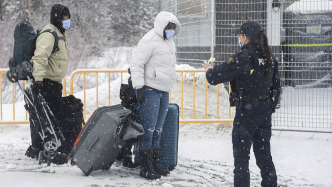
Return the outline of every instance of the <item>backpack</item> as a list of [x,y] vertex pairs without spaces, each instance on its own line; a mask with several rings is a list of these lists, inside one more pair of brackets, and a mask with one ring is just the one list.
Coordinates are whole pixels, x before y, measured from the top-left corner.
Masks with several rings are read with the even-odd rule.
[[29,75],[32,79],[32,74],[33,68],[30,62],[36,48],[36,41],[39,35],[46,32],[52,33],[55,38],[54,46],[52,53],[60,50],[58,46],[58,37],[55,31],[50,29],[45,30],[41,32],[38,29],[36,34],[30,22],[24,19],[17,24],[14,31],[14,44],[13,57],[9,61],[9,70],[7,73],[7,78],[12,82],[16,82],[19,80],[27,80]]

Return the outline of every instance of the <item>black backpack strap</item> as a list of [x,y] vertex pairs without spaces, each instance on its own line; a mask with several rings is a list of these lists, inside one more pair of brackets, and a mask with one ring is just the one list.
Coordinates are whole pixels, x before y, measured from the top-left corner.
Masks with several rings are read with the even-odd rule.
[[59,39],[57,34],[54,30],[50,29],[47,29],[43,31],[38,34],[38,36],[43,33],[48,32],[52,34],[53,34],[53,35],[55,39],[54,46],[52,52],[52,53],[56,52],[60,50],[58,46],[58,41]]

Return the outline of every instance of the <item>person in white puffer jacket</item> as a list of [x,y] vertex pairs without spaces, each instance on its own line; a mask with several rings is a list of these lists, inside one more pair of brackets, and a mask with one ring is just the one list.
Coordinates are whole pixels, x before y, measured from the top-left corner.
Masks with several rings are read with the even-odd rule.
[[145,178],[152,180],[160,178],[162,174],[164,176],[169,174],[168,169],[160,167],[159,162],[160,152],[161,154],[160,142],[161,134],[167,111],[169,103],[169,93],[176,80],[176,69],[175,71],[176,59],[175,53],[176,51],[175,44],[173,40],[174,36],[179,33],[181,26],[176,16],[169,12],[162,11],[157,16],[154,22],[154,28],[147,33],[139,42],[137,47],[134,49],[132,59],[130,65],[131,78],[133,87],[136,89],[136,93],[137,99],[140,104],[139,115],[145,132],[140,141],[140,150],[141,168],[140,175]]

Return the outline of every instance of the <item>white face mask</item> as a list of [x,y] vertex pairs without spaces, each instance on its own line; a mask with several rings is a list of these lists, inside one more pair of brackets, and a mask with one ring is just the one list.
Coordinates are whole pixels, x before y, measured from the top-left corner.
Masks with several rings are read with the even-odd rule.
[[242,45],[241,40],[239,36],[238,39],[238,44],[240,47],[241,49],[243,47],[243,43]]
[[62,21],[63,25],[62,27],[67,30],[69,29],[70,25],[70,19]]
[[175,33],[175,30],[165,30],[166,37],[168,40],[172,39]]

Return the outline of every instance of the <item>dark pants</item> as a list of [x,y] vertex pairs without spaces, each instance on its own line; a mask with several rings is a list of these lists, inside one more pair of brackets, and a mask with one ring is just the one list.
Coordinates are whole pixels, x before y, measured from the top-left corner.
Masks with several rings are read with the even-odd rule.
[[261,185],[264,187],[277,187],[277,177],[271,154],[270,144],[271,132],[271,104],[266,100],[262,100],[258,101],[250,102],[244,104],[242,108],[237,107],[236,114],[233,125],[232,140],[233,146],[234,166],[235,164],[234,175],[234,187],[250,187],[250,181],[249,162],[251,145],[253,145],[253,149],[256,159],[256,165],[260,168],[262,180]]
[[[41,93],[48,104],[55,117],[60,121],[64,118],[63,106],[62,97],[62,84],[52,81],[48,79],[44,79],[43,82],[42,86]],[[43,149],[43,143],[41,138],[39,134],[39,127],[35,127],[31,122],[31,118],[30,120],[30,124],[31,136],[32,146],[39,149]]]

